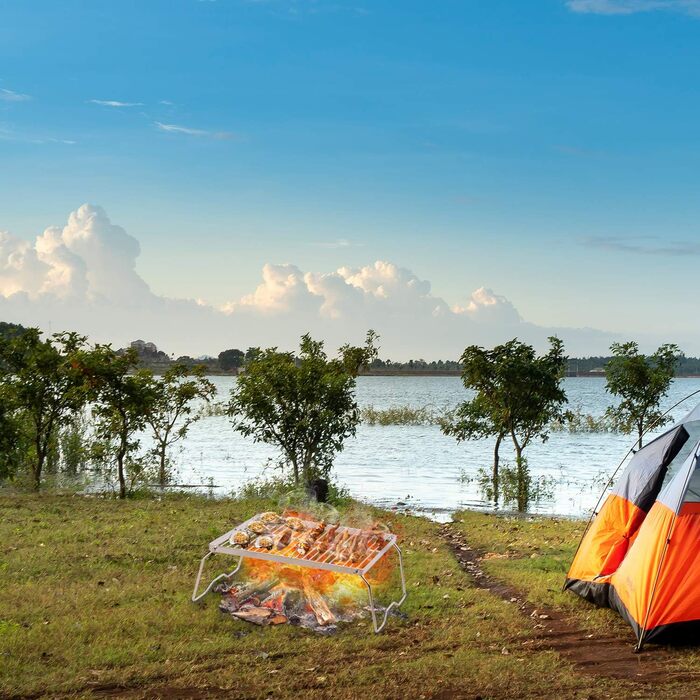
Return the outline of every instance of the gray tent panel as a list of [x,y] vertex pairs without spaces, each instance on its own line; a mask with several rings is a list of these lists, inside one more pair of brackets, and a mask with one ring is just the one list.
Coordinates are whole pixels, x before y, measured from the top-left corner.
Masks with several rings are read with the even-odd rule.
[[698,455],[700,445],[696,445],[692,452],[687,457],[681,468],[663,489],[658,500],[674,512],[679,513],[683,503],[687,501],[700,502],[700,473],[698,469],[700,462]]
[[613,493],[631,502],[643,511],[648,512],[653,505],[661,489],[668,468],[690,436],[683,425],[679,425],[649,443],[637,452],[629,462],[613,488]]

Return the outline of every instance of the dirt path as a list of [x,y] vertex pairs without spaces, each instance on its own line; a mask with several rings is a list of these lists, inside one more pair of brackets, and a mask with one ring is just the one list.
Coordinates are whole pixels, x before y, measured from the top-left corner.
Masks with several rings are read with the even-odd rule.
[[524,617],[532,622],[532,633],[539,649],[551,649],[574,664],[580,670],[593,675],[623,679],[643,683],[665,683],[698,677],[693,674],[673,673],[673,663],[678,657],[663,647],[650,648],[639,654],[633,654],[633,636],[624,639],[613,635],[592,635],[581,628],[576,621],[568,618],[561,611],[545,606],[535,606],[528,602],[519,590],[492,578],[484,572],[481,565],[483,553],[471,548],[462,533],[454,526],[447,524],[441,528],[441,534],[464,570],[471,576],[476,586],[518,606]]

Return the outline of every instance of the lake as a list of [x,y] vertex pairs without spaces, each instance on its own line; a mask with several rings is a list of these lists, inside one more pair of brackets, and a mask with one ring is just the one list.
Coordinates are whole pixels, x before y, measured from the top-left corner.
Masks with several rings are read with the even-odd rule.
[[[463,477],[474,477],[479,467],[491,467],[493,441],[458,442],[443,435],[438,426],[379,426],[359,425],[356,438],[347,441],[345,449],[335,461],[335,480],[359,499],[386,507],[407,507],[440,520],[447,519],[454,510],[462,508],[489,508],[475,482]],[[606,481],[635,439],[630,435],[553,432],[548,442],[532,444],[526,453],[533,477],[550,477],[555,483],[553,496],[533,505],[532,512],[578,517],[587,514],[595,504]],[[214,493],[224,495],[239,488],[244,482],[276,473],[267,463],[278,455],[275,450],[241,436],[231,428],[227,416],[205,417],[194,426],[174,457],[180,483],[214,483]],[[400,406],[450,408],[468,396],[458,377],[359,377],[357,384],[357,396],[360,406],[371,405],[378,409]],[[600,416],[613,401],[606,391],[604,378],[566,378],[564,384],[571,407],[579,407],[586,413]],[[676,379],[663,406],[664,410],[700,387],[699,378]],[[219,392],[218,401],[226,400],[235,377],[211,377]],[[679,419],[694,406],[699,397],[694,397],[672,412],[673,418]],[[501,461],[514,461],[509,447],[504,444]]]

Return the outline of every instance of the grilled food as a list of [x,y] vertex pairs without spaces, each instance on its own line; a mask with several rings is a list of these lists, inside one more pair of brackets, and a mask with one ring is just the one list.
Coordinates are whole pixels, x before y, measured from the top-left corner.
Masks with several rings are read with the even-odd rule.
[[301,531],[306,529],[305,525],[304,525],[303,521],[296,517],[287,517],[286,522],[287,526],[293,530],[297,531]]
[[294,546],[295,553],[302,556],[306,554],[313,545],[314,543],[314,539],[311,535],[311,533],[306,533],[301,536]]
[[267,524],[276,524],[282,522],[282,517],[278,513],[271,511],[263,513],[260,517],[261,521]]
[[249,530],[254,533],[258,535],[266,534],[268,532],[268,528],[265,523],[260,520],[255,520],[248,525]]
[[255,542],[255,547],[263,549],[271,549],[274,545],[274,540],[272,536],[267,535],[259,536]]
[[290,528],[286,527],[276,536],[275,543],[276,549],[282,549],[290,544],[292,538],[293,532]]
[[241,547],[246,547],[250,542],[252,538],[249,532],[245,530],[238,530],[231,535],[229,542],[233,545]]

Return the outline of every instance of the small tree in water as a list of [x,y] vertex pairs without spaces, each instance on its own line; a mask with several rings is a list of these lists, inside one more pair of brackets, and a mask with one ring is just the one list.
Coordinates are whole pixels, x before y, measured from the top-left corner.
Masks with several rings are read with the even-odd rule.
[[472,346],[465,350],[461,358],[463,368],[462,379],[465,387],[476,392],[471,400],[462,403],[440,421],[441,430],[446,435],[454,437],[459,441],[485,439],[495,437],[489,488],[485,489],[488,497],[497,505],[501,494],[500,475],[500,447],[506,435],[506,431],[499,413],[499,407],[496,398],[494,373],[490,371],[480,347]]
[[[548,440],[550,422],[563,416],[563,407],[567,399],[561,384],[566,366],[563,344],[558,338],[550,337],[550,351],[542,356],[537,355],[532,347],[515,339],[489,350],[476,346],[466,348],[461,359],[464,368],[462,378],[466,387],[476,392],[474,398],[460,405],[455,412],[455,419],[446,432],[460,439],[496,438],[492,479],[495,501],[500,493],[514,491],[518,509],[522,511],[526,510],[531,496],[531,479],[524,452],[534,439]],[[514,488],[504,489],[499,474],[499,449],[505,436],[511,437],[516,457]]]
[[152,400],[152,373],[148,370],[136,370],[139,360],[136,352],[132,347],[123,353],[116,352],[109,346],[100,345],[82,357],[83,371],[89,378],[97,399],[93,409],[97,441],[94,446],[95,459],[107,467],[116,466],[120,498],[126,498],[143,471],[143,462],[137,456],[140,442],[137,436],[147,425],[147,411]]
[[193,413],[195,400],[200,400],[207,403],[216,395],[216,389],[212,382],[205,377],[206,368],[201,365],[191,369],[181,364],[176,364],[166,370],[161,378],[151,377],[147,387],[148,396],[145,405],[146,421],[151,430],[155,444],[153,451],[158,463],[158,481],[161,486],[166,486],[168,479],[168,450],[176,443],[186,436],[192,424],[201,418],[200,413]]
[[640,355],[637,342],[613,343],[611,349],[613,356],[605,368],[607,383],[606,388],[612,394],[621,398],[620,404],[608,408],[606,414],[613,422],[617,429],[629,433],[636,432],[638,437],[638,448],[642,447],[643,434],[651,425],[661,426],[672,420],[670,416],[664,418],[659,408],[661,401],[667,394],[674,376],[677,364],[682,354],[679,348],[674,344],[663,344],[650,356]]
[[345,439],[355,435],[360,416],[354,393],[358,372],[377,356],[376,333],[369,331],[363,347],[342,346],[336,359],[328,359],[321,341],[315,341],[307,334],[302,337],[299,356],[272,348],[251,354],[245,373],[239,377],[231,393],[228,409],[234,428],[245,436],[252,436],[255,441],[274,445],[280,449],[283,463],[291,467],[295,483],[310,483],[315,477],[328,475],[336,453],[342,450]]

